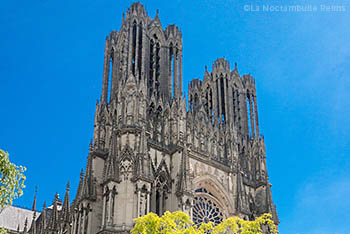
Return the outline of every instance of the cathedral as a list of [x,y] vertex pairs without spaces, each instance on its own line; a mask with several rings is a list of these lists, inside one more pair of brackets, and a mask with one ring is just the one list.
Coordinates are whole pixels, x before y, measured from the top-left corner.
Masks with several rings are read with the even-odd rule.
[[264,139],[259,131],[259,127],[255,79],[250,75],[240,75],[235,64],[232,71],[227,59],[219,58],[213,64],[210,72],[206,66],[203,79],[194,79],[189,84],[186,98],[183,91],[182,56],[182,32],[175,24],[162,28],[158,11],[153,19],[149,16],[142,4],[134,2],[123,17],[120,30],[110,32],[105,41],[102,87],[101,97],[96,106],[93,140],[91,142],[85,170],[81,172],[80,181],[73,203],[69,202],[69,184],[63,202],[56,196],[52,205],[33,217],[33,221],[29,220],[24,233],[110,234],[115,233],[127,233],[133,228],[133,219],[151,212],[161,215],[166,211],[184,211],[191,217],[195,224],[211,221],[218,224],[223,219],[232,216],[238,216],[246,220],[252,220],[264,213],[271,213],[275,224],[279,223],[276,208],[273,202],[267,170]]

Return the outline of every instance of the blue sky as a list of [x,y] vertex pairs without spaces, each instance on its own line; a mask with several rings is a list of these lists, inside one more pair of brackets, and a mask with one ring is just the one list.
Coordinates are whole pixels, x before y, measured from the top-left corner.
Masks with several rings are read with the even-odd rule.
[[[274,198],[281,223],[279,227],[282,234],[299,234],[348,233],[350,216],[350,164],[348,158],[350,150],[350,27],[350,2],[343,0],[324,1],[306,0],[291,1],[287,0],[179,1],[143,1],[150,16],[154,17],[159,8],[162,25],[177,24],[183,32],[183,71],[185,90],[190,79],[203,77],[205,64],[211,71],[211,65],[217,57],[225,57],[233,64],[237,61],[240,74],[250,73],[256,78],[259,116],[261,131],[265,137],[268,170]],[[3,1],[0,6],[0,85],[1,89],[0,148],[9,151],[11,160],[28,168],[25,195],[15,201],[17,205],[31,207],[35,185],[38,185],[38,207],[42,206],[44,200],[51,204],[56,191],[63,195],[67,181],[71,182],[71,199],[75,195],[80,171],[85,165],[89,142],[92,136],[95,105],[101,91],[104,45],[105,36],[112,30],[119,30],[123,13],[131,5],[132,1],[110,0],[59,1],[45,0],[27,1]],[[279,12],[263,11],[262,7],[269,5],[273,7],[296,5],[317,7],[315,12]],[[345,11],[321,11],[321,4],[342,6]]]

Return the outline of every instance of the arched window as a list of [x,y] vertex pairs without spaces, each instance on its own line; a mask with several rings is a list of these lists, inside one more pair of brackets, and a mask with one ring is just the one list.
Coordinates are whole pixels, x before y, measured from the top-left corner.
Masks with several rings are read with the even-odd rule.
[[222,73],[220,76],[220,85],[221,101],[221,117],[220,115],[221,121],[219,122],[224,123],[225,121],[226,116],[225,113],[225,92],[224,79]]
[[200,188],[195,191],[194,205],[193,208],[193,221],[195,225],[199,225],[204,222],[204,223],[213,222],[214,224],[218,224],[223,220],[224,216],[221,208],[217,201],[217,198],[210,192],[205,188]]
[[148,84],[149,92],[150,96],[155,90],[158,97],[159,96],[160,76],[160,54],[161,46],[158,38],[156,34],[154,34],[152,39],[150,41],[150,47],[149,68],[149,80]]
[[136,54],[136,47],[137,31],[137,26],[136,21],[134,21],[132,31],[132,72],[134,76],[136,75],[135,72]]
[[154,211],[157,215],[161,215],[167,210],[166,205],[167,195],[169,188],[166,172],[162,170],[158,175],[154,181],[153,185],[152,183],[153,188],[152,195],[153,199],[151,200],[156,203],[152,206],[154,207],[153,213]]
[[169,50],[169,71],[168,69],[169,75],[169,91],[171,95],[169,96],[173,97],[174,95],[175,88],[172,85],[172,81],[174,66],[173,68],[174,51],[173,45],[174,44],[170,43]]
[[151,39],[150,44],[150,49],[149,70],[148,86],[149,92],[150,97],[153,91],[153,85],[154,69],[154,41],[155,40]]
[[137,61],[138,71],[139,79],[141,79],[142,73],[142,48],[143,50],[142,46],[143,40],[142,41],[143,35],[142,23],[139,24],[138,42],[138,52]]

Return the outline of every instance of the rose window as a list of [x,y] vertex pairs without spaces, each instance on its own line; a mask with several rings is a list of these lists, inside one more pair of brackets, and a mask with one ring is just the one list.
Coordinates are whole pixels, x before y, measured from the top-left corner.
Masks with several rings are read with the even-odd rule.
[[193,215],[193,221],[195,225],[199,225],[204,222],[206,223],[211,222],[215,223],[213,224],[218,224],[222,221],[223,217],[223,216],[222,212],[217,204],[211,199],[205,196],[198,196],[194,198]]

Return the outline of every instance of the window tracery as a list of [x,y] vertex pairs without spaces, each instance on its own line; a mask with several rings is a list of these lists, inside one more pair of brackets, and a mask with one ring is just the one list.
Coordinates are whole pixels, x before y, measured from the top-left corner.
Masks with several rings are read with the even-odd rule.
[[204,222],[207,223],[212,222],[217,225],[218,224],[223,220],[224,216],[222,211],[220,207],[215,200],[213,194],[206,189],[205,188],[201,188],[196,190],[196,194],[197,194],[194,199],[193,214],[193,221],[195,225],[199,225]]
[[131,178],[133,171],[133,162],[129,159],[127,158],[122,161],[121,160],[120,167],[120,172],[121,178],[123,181],[128,180]]
[[223,215],[221,210],[217,204],[212,200],[207,198],[207,197],[198,196],[194,198],[195,204],[193,208],[193,220],[195,224],[195,225],[199,225],[204,222],[206,223],[211,222],[215,224],[219,224],[222,220],[223,219]]

